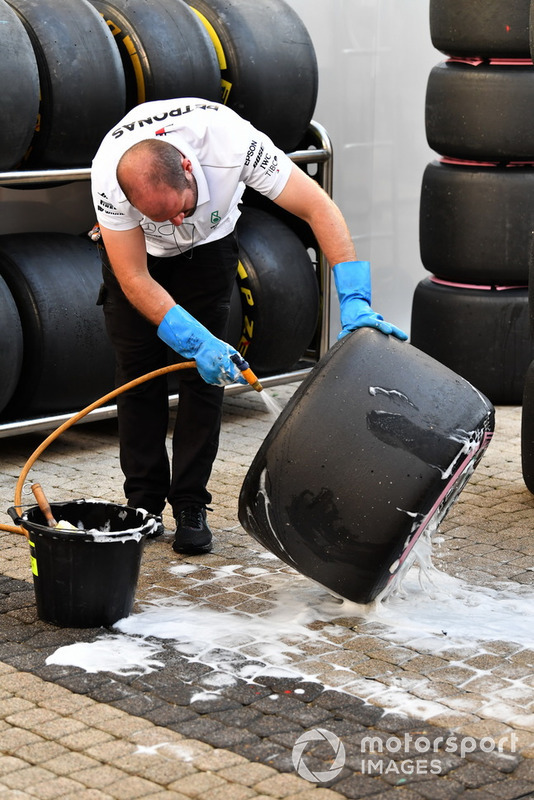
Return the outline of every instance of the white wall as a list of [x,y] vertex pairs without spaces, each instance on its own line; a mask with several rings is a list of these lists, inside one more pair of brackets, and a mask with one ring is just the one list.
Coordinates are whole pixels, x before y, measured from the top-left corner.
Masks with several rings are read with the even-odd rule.
[[[319,67],[319,96],[314,117],[326,127],[332,139],[334,151],[334,197],[346,217],[360,258],[371,261],[373,276],[373,307],[388,320],[409,331],[412,297],[416,285],[427,273],[420,261],[418,235],[419,196],[423,169],[435,156],[426,143],[424,120],[425,91],[430,69],[445,58],[431,44],[428,17],[428,0],[287,0],[305,24],[314,43]],[[337,303],[332,309],[332,334],[335,339],[338,329]]]

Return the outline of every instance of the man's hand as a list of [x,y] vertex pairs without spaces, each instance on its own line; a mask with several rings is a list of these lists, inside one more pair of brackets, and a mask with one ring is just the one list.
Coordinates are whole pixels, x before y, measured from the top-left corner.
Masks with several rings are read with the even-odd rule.
[[385,321],[381,315],[374,312],[370,306],[371,294],[370,263],[365,261],[347,261],[336,264],[333,268],[334,278],[340,304],[342,332],[338,335],[338,339],[342,338],[350,332],[362,327],[373,327],[388,335],[393,335],[402,341],[407,340],[407,334],[395,326]]
[[242,377],[239,369],[229,357],[238,351],[211,334],[207,329],[179,305],[175,305],[165,315],[158,328],[157,334],[164,342],[181,355],[189,359],[195,359],[197,368],[201,376],[207,383],[221,386],[238,381],[247,383]]

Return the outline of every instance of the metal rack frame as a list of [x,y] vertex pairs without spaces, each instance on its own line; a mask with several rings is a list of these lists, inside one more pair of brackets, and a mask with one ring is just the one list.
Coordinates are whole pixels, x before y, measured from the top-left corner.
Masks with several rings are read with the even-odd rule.
[[[308,132],[312,141],[310,149],[290,152],[288,156],[298,165],[318,165],[317,181],[328,194],[332,197],[333,173],[333,150],[330,138],[325,128],[318,121],[312,120]],[[85,181],[90,180],[91,168],[77,168],[75,169],[43,170],[0,172],[0,185],[4,187],[39,184],[54,184],[58,182]],[[316,360],[320,359],[326,352],[329,346],[330,309],[330,269],[323,252],[318,248],[318,268],[320,281],[321,301],[321,314],[315,356]],[[0,423],[0,438],[45,430],[52,430],[71,418],[77,411],[68,413]],[[313,367],[309,367],[275,375],[261,378],[262,386],[269,387],[303,380]],[[78,424],[115,417],[117,413],[117,404],[110,404],[96,409],[85,416]],[[250,387],[233,384],[225,387],[225,393],[230,395],[250,391]],[[178,394],[171,394],[169,398],[169,405],[175,405],[178,400]]]

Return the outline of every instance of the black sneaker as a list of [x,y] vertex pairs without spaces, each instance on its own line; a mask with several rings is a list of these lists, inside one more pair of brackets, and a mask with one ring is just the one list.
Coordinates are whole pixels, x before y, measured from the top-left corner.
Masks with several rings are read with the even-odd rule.
[[146,535],[145,539],[154,539],[164,534],[165,532],[165,528],[162,519],[162,515],[149,515],[149,517],[153,517],[156,523],[155,527]]
[[206,521],[206,508],[199,506],[190,506],[179,512],[177,519],[177,526],[175,535],[175,539],[172,546],[175,552],[183,554],[196,554],[210,552],[212,548],[212,533]]

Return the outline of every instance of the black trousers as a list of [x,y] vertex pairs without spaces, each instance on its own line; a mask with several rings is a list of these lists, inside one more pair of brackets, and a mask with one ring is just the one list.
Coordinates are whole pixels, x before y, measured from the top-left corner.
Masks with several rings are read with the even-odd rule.
[[[218,448],[224,388],[204,383],[197,370],[191,367],[144,383],[117,397],[121,467],[125,477],[124,490],[128,504],[158,514],[164,509],[166,500],[171,504],[175,518],[186,505],[208,505],[212,499],[207,486]],[[229,318],[230,302],[238,261],[236,237],[232,234],[215,242],[197,246],[186,253],[168,258],[148,257],[149,270],[153,278],[165,288],[175,300],[220,339],[226,340]],[[103,306],[107,331],[116,353],[116,381],[119,385],[173,362],[186,360],[166,346],[157,335],[157,328],[140,315],[125,297],[103,253]],[[179,400],[172,442],[172,471],[167,448],[169,380],[178,385]]]

